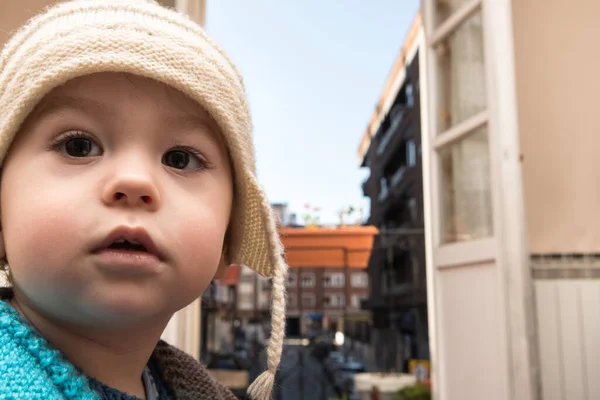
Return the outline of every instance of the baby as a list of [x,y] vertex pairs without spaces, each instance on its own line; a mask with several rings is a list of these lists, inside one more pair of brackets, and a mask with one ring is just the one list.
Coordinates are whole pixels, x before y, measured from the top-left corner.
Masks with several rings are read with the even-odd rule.
[[0,209],[1,227],[0,256],[11,287],[2,288],[0,306],[0,399],[235,399],[232,393],[211,378],[197,360],[159,340],[172,315],[198,298],[214,278],[221,277],[230,263],[246,265],[272,280],[272,333],[267,352],[268,369],[249,387],[248,394],[255,400],[269,399],[283,344],[285,313],[284,279],[287,271],[269,203],[257,182],[249,111],[242,79],[225,54],[189,19],[150,0],[79,0],[60,3],[29,22],[8,41],[0,56]]

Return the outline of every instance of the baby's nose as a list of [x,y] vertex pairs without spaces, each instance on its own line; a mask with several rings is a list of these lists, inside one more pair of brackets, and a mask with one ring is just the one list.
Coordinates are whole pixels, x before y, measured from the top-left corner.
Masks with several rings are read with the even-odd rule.
[[160,195],[155,182],[150,173],[136,172],[122,172],[115,175],[106,186],[103,196],[103,200],[107,205],[114,206],[120,205],[130,207],[145,207],[152,212],[160,207]]

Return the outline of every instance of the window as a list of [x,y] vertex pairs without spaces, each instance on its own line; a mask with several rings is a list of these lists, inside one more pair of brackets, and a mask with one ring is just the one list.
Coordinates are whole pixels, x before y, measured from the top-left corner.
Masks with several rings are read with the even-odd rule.
[[287,299],[287,307],[290,308],[297,308],[298,304],[297,303],[298,297],[296,293],[289,293]]
[[441,217],[442,243],[458,242],[477,239],[490,236],[492,232],[493,222],[491,198],[490,171],[487,130],[485,125],[461,140],[439,151],[441,175],[441,202],[442,210]]
[[389,193],[387,178],[383,177],[380,180],[380,192],[378,197],[380,201],[382,201],[386,199]]
[[396,286],[401,285],[414,283],[414,277],[413,273],[415,269],[414,259],[409,251],[403,250],[399,250],[394,253],[394,257],[392,261],[389,265],[390,280],[392,284]]
[[290,287],[297,287],[297,276],[296,272],[291,272],[288,274],[287,281],[287,286]]
[[301,286],[304,287],[314,287],[315,285],[315,274],[312,272],[303,272],[301,276]]
[[419,212],[417,204],[417,200],[413,197],[412,197],[408,200],[407,204],[410,216],[410,221],[414,223],[420,222],[419,221]]
[[263,292],[258,295],[257,303],[257,308],[261,310],[269,310],[271,302],[271,297],[269,293],[265,293]]
[[327,273],[324,277],[324,286],[327,287],[343,287],[345,284],[345,278],[343,273]]
[[400,103],[393,106],[389,113],[388,117],[384,121],[380,127],[381,133],[378,133],[379,141],[376,151],[376,155],[381,155],[385,150],[387,146],[396,132],[397,128],[399,127],[404,115],[406,107],[404,103]]
[[259,278],[260,282],[260,286],[263,291],[267,291],[271,290],[272,285],[271,280],[266,278],[261,277]]
[[302,307],[305,308],[310,308],[315,307],[316,301],[315,294],[311,293],[303,293],[302,296]]
[[362,301],[369,299],[367,298],[369,297],[365,294],[353,294],[351,298],[351,307],[355,309],[360,309]]
[[484,48],[484,23],[481,0],[431,0],[437,25],[444,23],[432,32],[430,41],[435,60],[432,64],[435,86],[432,113],[438,117],[435,129],[436,136],[432,144],[437,156],[437,180],[439,187],[439,225],[440,245],[482,239],[493,235],[492,193],[488,123],[489,123],[486,82],[486,64]]
[[478,12],[458,26],[452,33],[439,42],[435,48],[437,57],[439,86],[437,84],[439,112],[438,117],[438,133],[441,133],[474,116],[486,109],[485,71],[481,12]]
[[238,293],[238,309],[243,310],[250,310],[254,308],[254,294],[252,293]]
[[414,105],[414,93],[413,86],[410,84],[408,84],[406,88],[406,97],[407,107],[412,108]]
[[435,6],[435,25],[438,26],[442,23],[447,20],[447,18],[453,14],[466,4],[470,0],[434,0]]
[[332,293],[334,294],[329,294],[325,296],[325,305],[329,307],[344,307],[345,303],[345,297],[343,293]]
[[368,287],[368,276],[365,272],[360,272],[356,273],[356,272],[352,274],[351,281],[351,286],[357,288],[363,288]]
[[408,140],[406,149],[407,153],[406,157],[407,159],[407,163],[409,167],[414,167],[416,164],[416,146],[413,140]]

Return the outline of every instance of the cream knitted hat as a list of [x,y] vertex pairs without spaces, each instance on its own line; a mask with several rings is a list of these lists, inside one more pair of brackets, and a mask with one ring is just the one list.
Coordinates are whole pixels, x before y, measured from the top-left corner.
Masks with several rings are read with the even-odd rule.
[[220,127],[229,151],[235,175],[235,196],[229,246],[230,262],[247,266],[273,280],[272,299],[272,332],[267,351],[268,368],[249,388],[248,393],[256,400],[269,399],[282,350],[285,318],[285,278],[287,271],[271,208],[257,181],[252,138],[252,126],[242,78],[227,56],[206,34],[202,28],[180,13],[162,7],[153,0],[75,0],[60,3],[30,21],[7,42],[0,56],[0,162],[4,158],[15,135],[26,118],[40,100],[52,89],[76,77],[101,72],[125,72],[153,79],[181,91],[204,107]]

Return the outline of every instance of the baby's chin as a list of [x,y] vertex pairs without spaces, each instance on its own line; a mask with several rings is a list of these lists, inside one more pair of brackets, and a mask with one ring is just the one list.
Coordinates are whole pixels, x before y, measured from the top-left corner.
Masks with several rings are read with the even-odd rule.
[[166,325],[170,317],[179,309],[185,306],[182,300],[153,291],[145,290],[124,290],[120,287],[109,290],[96,291],[87,289],[73,293],[63,289],[58,297],[55,293],[49,296],[39,292],[27,297],[32,306],[41,314],[57,323],[61,323],[84,329],[108,330],[113,331],[135,329],[158,328],[162,325]]

